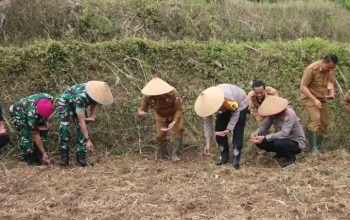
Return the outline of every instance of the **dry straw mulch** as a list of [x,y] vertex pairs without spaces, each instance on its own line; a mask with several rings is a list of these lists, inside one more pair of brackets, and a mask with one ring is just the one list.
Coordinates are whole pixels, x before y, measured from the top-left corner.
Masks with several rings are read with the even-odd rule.
[[83,168],[72,165],[66,169],[62,169],[55,164],[49,167],[27,167],[23,162],[11,161],[0,163],[0,219],[350,219],[350,182],[349,153],[344,151],[326,153],[318,157],[312,157],[307,154],[299,156],[296,164],[290,168],[282,169],[277,166],[277,161],[271,159],[270,155],[243,156],[241,169],[235,172],[229,164],[218,168],[213,163],[212,158],[201,158],[197,152],[186,151],[182,156],[183,160],[176,163],[156,159],[152,155],[117,157],[111,156],[100,158],[95,167]]

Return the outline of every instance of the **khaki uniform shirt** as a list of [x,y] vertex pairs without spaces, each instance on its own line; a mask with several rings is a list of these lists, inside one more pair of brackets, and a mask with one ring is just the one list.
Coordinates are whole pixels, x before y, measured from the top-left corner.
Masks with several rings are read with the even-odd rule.
[[305,134],[299,118],[291,107],[287,107],[286,111],[284,116],[269,116],[265,117],[265,118],[261,126],[257,130],[259,135],[262,135],[266,133],[272,124],[276,125],[281,129],[278,132],[266,135],[265,137],[268,141],[276,139],[287,139],[287,138],[295,141],[298,142],[299,146],[300,149],[304,149],[306,145],[305,140]]
[[174,90],[166,94],[161,95],[157,96],[150,96],[144,95],[142,99],[141,104],[140,110],[143,111],[147,112],[149,107],[155,110],[157,118],[157,120],[165,119],[177,121],[179,118],[184,116],[184,104],[182,99],[179,95],[178,91],[175,88]]
[[[247,96],[248,100],[248,108],[250,112],[253,116],[257,116],[258,114],[257,109],[258,111],[258,109],[262,103],[259,102],[254,93],[254,91],[250,91]],[[278,91],[275,89],[271,87],[267,86],[266,88],[265,86],[265,98],[268,96],[278,96]]]
[[[307,87],[314,96],[322,102],[326,102],[326,98],[325,95],[327,94],[327,90],[335,88],[334,87],[333,82],[334,84],[335,76],[334,71],[330,71],[322,69],[322,61],[316,61],[308,66],[305,70],[301,80],[301,85],[303,85]],[[301,100],[305,99],[309,99],[308,98],[305,94],[301,93]]]

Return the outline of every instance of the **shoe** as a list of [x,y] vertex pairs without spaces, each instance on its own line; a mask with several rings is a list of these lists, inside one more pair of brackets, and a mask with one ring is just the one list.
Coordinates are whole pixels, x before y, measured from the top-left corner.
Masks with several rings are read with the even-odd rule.
[[284,161],[281,165],[282,168],[285,168],[290,166],[294,164],[295,162],[295,160],[291,159]]
[[36,166],[37,165],[42,165],[40,164],[39,163],[35,161],[33,153],[28,153],[30,154],[23,155],[24,160],[28,165],[32,165]]
[[65,167],[69,165],[69,149],[61,149],[60,151],[61,157],[59,163],[59,165]]
[[239,168],[240,170],[240,164],[239,163],[237,164],[238,163],[233,163],[232,165],[234,169],[238,170]]
[[215,165],[219,166],[222,165],[223,165],[227,163],[228,163],[228,159],[224,159],[224,160],[221,159],[217,161],[216,160]]
[[78,165],[82,167],[89,166],[94,166],[94,163],[89,161],[90,160],[87,160],[86,156],[86,152],[80,151],[79,150],[76,154],[77,160]]
[[240,154],[238,155],[233,157],[232,165],[235,170],[236,168],[236,170],[240,168]]

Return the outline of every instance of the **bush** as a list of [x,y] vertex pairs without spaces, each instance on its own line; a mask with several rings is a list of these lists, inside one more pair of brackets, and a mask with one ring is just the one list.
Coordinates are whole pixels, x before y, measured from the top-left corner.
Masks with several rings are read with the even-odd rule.
[[[212,41],[205,43],[195,43],[191,41],[182,41],[171,43],[166,43],[137,39],[121,40],[92,44],[70,41],[43,41],[24,47],[8,47],[0,48],[0,70],[1,78],[0,85],[2,89],[0,96],[2,106],[4,110],[17,99],[40,91],[57,95],[65,88],[77,83],[81,83],[90,80],[108,80],[117,101],[111,106],[98,109],[98,120],[95,126],[91,127],[92,138],[99,148],[103,147],[115,153],[123,153],[139,150],[140,146],[144,151],[149,146],[155,144],[154,125],[151,113],[149,118],[140,122],[136,115],[141,97],[140,91],[144,85],[151,77],[151,73],[157,73],[162,78],[178,89],[184,98],[186,105],[186,143],[202,146],[204,139],[202,135],[202,120],[194,114],[193,105],[198,94],[205,88],[222,83],[234,83],[249,92],[251,80],[262,79],[269,85],[279,89],[284,97],[288,98],[306,124],[306,116],[298,101],[300,79],[305,67],[310,63],[329,53],[336,53],[340,59],[339,67],[344,74],[350,71],[349,52],[345,49],[343,44],[335,43],[319,39],[309,39],[284,42],[227,43],[220,41]],[[338,91],[337,100],[331,102],[331,121],[328,131],[328,142],[324,145],[330,148],[349,148],[350,142],[347,137],[350,131],[347,118],[344,112],[342,101],[342,94]],[[350,80],[348,75],[343,78],[338,71],[337,79],[343,89],[347,88],[346,82]],[[256,127],[254,119],[250,119],[246,131],[246,139]],[[52,134],[53,139],[58,138],[54,128]],[[52,148],[57,148],[55,143]]]

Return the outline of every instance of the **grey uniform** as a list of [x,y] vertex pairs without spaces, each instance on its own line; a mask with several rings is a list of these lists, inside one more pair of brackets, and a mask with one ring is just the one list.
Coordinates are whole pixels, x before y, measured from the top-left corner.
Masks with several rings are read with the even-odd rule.
[[270,127],[273,124],[277,125],[281,130],[278,132],[267,135],[264,137],[269,141],[271,141],[275,139],[290,139],[297,142],[299,146],[300,149],[304,149],[306,145],[305,142],[305,134],[301,124],[300,119],[296,114],[294,110],[290,107],[287,107],[285,116],[282,117],[270,116],[265,117],[264,121],[258,129],[257,131],[259,135],[261,135],[265,133]]

